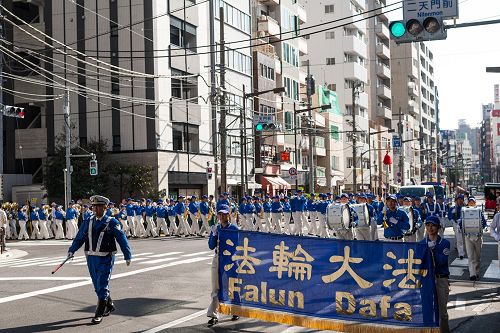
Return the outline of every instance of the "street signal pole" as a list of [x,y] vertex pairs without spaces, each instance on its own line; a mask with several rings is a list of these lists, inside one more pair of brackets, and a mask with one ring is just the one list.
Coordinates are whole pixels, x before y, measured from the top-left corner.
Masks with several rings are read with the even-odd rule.
[[71,132],[70,111],[70,107],[69,92],[67,89],[64,96],[64,115],[66,138],[66,154],[65,159],[66,157],[65,180],[66,185],[65,188],[65,209],[67,209],[68,205],[71,200],[71,158]]
[[220,102],[220,117],[219,128],[221,140],[220,144],[221,150],[221,184],[220,182],[221,189],[221,193],[227,192],[227,140],[226,117],[226,98],[225,75],[226,66],[225,61],[225,51],[224,30],[225,26],[224,17],[224,7],[219,7],[220,35],[220,87],[222,95]]

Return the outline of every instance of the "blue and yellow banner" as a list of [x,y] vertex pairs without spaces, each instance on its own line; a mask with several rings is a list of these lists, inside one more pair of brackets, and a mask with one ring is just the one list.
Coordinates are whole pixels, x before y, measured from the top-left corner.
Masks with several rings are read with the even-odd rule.
[[351,332],[439,332],[435,282],[431,255],[426,245],[414,243],[350,241],[281,235],[254,232],[222,230],[219,239],[219,296],[221,312],[310,328]]

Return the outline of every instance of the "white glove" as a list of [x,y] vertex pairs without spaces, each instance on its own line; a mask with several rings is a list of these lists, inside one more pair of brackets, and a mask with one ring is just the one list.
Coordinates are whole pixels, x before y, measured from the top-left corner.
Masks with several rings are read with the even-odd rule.
[[67,258],[71,258],[75,255],[71,252],[68,252],[67,254]]
[[396,218],[392,217],[389,219],[389,223],[390,222],[394,224],[397,224],[398,220]]
[[435,247],[436,243],[435,241],[429,241],[428,243],[428,247],[432,249]]
[[131,262],[130,258],[129,260],[126,260],[126,265],[129,266],[130,266]]
[[217,236],[217,227],[216,225],[212,225],[211,227],[211,231],[213,236]]

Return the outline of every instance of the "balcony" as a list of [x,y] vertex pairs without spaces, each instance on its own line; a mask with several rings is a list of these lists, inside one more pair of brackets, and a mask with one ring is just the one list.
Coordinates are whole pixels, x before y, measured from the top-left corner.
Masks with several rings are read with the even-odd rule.
[[380,22],[375,27],[375,32],[379,38],[386,40],[389,39],[390,34],[389,29],[384,23]]
[[344,51],[347,53],[355,53],[360,56],[364,58],[367,58],[367,47],[365,43],[363,41],[356,37],[352,36],[344,36],[343,47]]
[[280,2],[279,0],[259,0],[258,2],[266,5],[270,8],[277,6],[281,3]]
[[384,44],[380,43],[376,45],[376,54],[382,58],[387,59],[391,58],[390,57],[390,51],[388,47]]
[[313,120],[316,127],[325,127],[326,125],[325,117],[321,114],[317,112],[313,112]]
[[197,125],[201,125],[201,106],[198,104],[175,98],[170,101],[170,110],[171,122],[179,122],[192,124]]
[[377,64],[377,72],[376,72],[378,76],[383,78],[386,79],[390,79],[391,77],[391,71],[389,67],[383,64]]
[[47,158],[47,128],[29,128],[27,129],[16,129],[15,132],[15,158],[20,159]]
[[[414,100],[410,100],[408,103],[408,112],[411,116],[415,117],[419,114],[418,105]],[[416,124],[416,125],[418,129],[418,121]]]
[[274,67],[276,74],[280,74],[282,73],[282,69],[281,62],[279,58],[275,58],[275,67]]
[[297,13],[300,24],[303,24],[307,22],[307,13],[304,7],[298,3],[296,4],[297,8]]
[[351,63],[345,63],[343,67],[344,67],[344,74],[345,78],[355,80],[359,80],[363,82],[367,82],[367,69],[363,66],[355,62]]
[[392,112],[390,108],[386,106],[382,105],[378,105],[376,111],[376,116],[382,118],[390,120],[392,119]]
[[184,72],[195,74],[200,73],[200,57],[194,56],[196,53],[189,50],[190,49],[185,49],[173,44],[169,44],[169,57],[170,67],[180,70]]
[[307,73],[304,71],[299,69],[299,84],[305,85],[306,83]]
[[308,54],[308,46],[307,41],[305,38],[301,37],[298,38],[298,42],[299,54],[302,56]]
[[416,84],[412,82],[414,84],[409,84],[408,88],[408,92],[409,96],[416,97],[417,97],[419,96],[419,92],[418,88]]
[[380,7],[383,5],[379,4],[377,5],[379,6],[374,12],[374,14],[378,15],[379,18],[384,20],[388,20],[389,19],[386,13],[383,11],[388,9]]
[[314,147],[313,152],[314,155],[317,156],[325,157],[327,155],[326,152],[326,148],[322,147]]
[[[368,107],[368,94],[363,92],[357,94],[356,103],[357,106],[367,109]],[[350,89],[345,89],[344,92],[344,101],[346,105],[352,105],[352,90]]]
[[391,99],[391,89],[388,87],[384,85],[378,85],[377,88],[377,95],[382,98],[387,99]]
[[258,19],[258,31],[263,31],[273,40],[279,40],[280,38],[280,27],[278,22],[274,19],[269,16],[263,15],[261,15]]

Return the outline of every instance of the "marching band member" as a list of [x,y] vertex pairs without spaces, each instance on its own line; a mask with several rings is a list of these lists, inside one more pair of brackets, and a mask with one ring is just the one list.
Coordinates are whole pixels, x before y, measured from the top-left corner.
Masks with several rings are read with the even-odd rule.
[[324,238],[328,238],[330,237],[329,232],[327,226],[327,208],[330,203],[327,199],[327,195],[323,194],[325,193],[319,193],[320,201],[316,203],[316,211],[318,219],[318,229],[317,236],[320,237]]
[[295,227],[296,229],[294,233],[302,236],[303,234],[303,230],[307,225],[307,218],[306,213],[307,203],[307,199],[304,195],[302,190],[300,188],[297,192],[296,203],[296,210],[297,222],[295,222],[295,216],[294,219]]
[[450,332],[448,320],[447,305],[449,296],[449,274],[450,276],[448,260],[450,252],[450,245],[449,241],[439,236],[438,231],[440,228],[440,219],[435,215],[429,215],[425,221],[426,235],[420,242],[427,245],[431,251],[432,259],[436,281],[436,291],[439,310],[439,315],[440,331],[444,333],[448,333]]
[[[116,217],[115,215],[115,218],[120,222],[122,226],[122,230],[123,230],[127,237],[130,237],[130,229],[128,225],[127,218],[126,205],[120,203],[119,207],[119,211]],[[88,208],[88,205],[83,205],[82,208],[82,222],[90,218],[91,214],[92,215]]]
[[264,213],[263,216],[263,224],[266,232],[271,232],[272,228],[271,221],[271,201],[269,195],[265,195],[265,199],[262,205]]
[[[429,216],[434,215],[440,217],[441,213],[440,207],[439,207],[437,203],[434,202],[434,197],[432,193],[428,192],[426,194],[427,201],[423,204],[427,216]],[[439,235],[442,236],[444,232],[443,225],[440,224]]]
[[68,251],[68,258],[73,257],[75,252],[84,244],[87,263],[89,271],[98,300],[95,315],[91,322],[93,324],[100,324],[104,316],[108,316],[115,309],[114,304],[110,296],[109,283],[117,249],[116,244],[117,241],[123,254],[128,267],[131,263],[132,255],[126,236],[121,228],[121,224],[114,218],[105,214],[106,207],[110,200],[102,196],[96,195],[89,198],[95,213],[90,219],[83,222],[80,229]]
[[445,203],[444,204],[444,199],[443,195],[438,195],[436,205],[437,209],[437,213],[441,221],[440,225],[439,234],[442,238],[443,237],[445,230],[446,227],[444,223],[444,219],[447,215],[448,209]]
[[9,220],[10,228],[10,239],[16,239],[18,238],[17,225],[17,219],[16,221],[17,213],[17,209],[13,208],[18,206],[16,205],[18,204],[12,203],[10,208],[6,213]]
[[202,222],[202,226],[200,230],[200,236],[203,236],[205,232],[208,234],[210,233],[209,220],[210,211],[210,207],[208,201],[208,196],[206,195],[202,195],[201,200],[199,204],[199,209],[200,215]]
[[408,216],[403,210],[397,208],[397,199],[395,195],[389,195],[386,201],[386,205],[378,216],[377,220],[377,224],[383,226],[384,230],[384,236],[387,241],[403,241],[404,235],[410,228]]
[[127,201],[126,209],[127,217],[127,221],[129,232],[133,238],[137,237],[136,235],[135,218],[135,214],[134,203],[132,198],[128,198]]
[[53,236],[54,234],[54,238],[56,238],[58,228],[56,222],[56,216],[55,218],[57,207],[58,205],[54,202],[51,203],[50,224],[50,228],[52,231]]
[[493,220],[490,226],[490,235],[494,238],[497,243],[498,241],[498,256],[499,268],[500,266],[500,205],[497,205],[497,213],[495,213]]
[[191,220],[192,223],[191,228],[191,234],[194,235],[198,235],[200,234],[199,223],[199,205],[196,200],[198,198],[194,195],[190,198],[189,202],[188,207],[189,216]]
[[156,213],[157,230],[158,236],[160,236],[162,229],[166,237],[170,235],[169,233],[168,226],[166,222],[166,216],[167,212],[162,199],[157,200]]
[[290,201],[291,208],[291,212],[294,225],[293,232],[294,235],[302,235],[302,221],[301,214],[302,212],[297,210],[297,209],[299,205],[298,190],[292,197]]
[[37,212],[39,217],[40,231],[40,233],[42,237],[42,239],[48,239],[50,238],[48,226],[47,228],[48,221],[47,220],[48,212],[44,209],[46,209],[46,206],[42,206],[41,208],[37,208]]
[[459,258],[463,259],[465,254],[464,249],[464,238],[463,233],[460,228],[458,221],[461,219],[462,213],[462,209],[464,205],[464,198],[463,194],[458,194],[455,199],[455,205],[449,209],[448,215],[448,219],[453,222],[453,226],[455,234],[456,242],[456,246],[458,250]]
[[230,197],[230,204],[231,216],[230,214],[231,223],[237,225],[238,219],[238,206],[235,201],[234,197]]
[[358,217],[356,213],[349,204],[350,203],[350,199],[348,194],[346,193],[342,193],[340,197],[340,204],[348,206],[350,211],[351,217],[350,225],[352,225],[347,229],[339,229],[335,230],[336,238],[346,240],[350,240],[354,239],[353,228],[357,227],[358,221]]
[[188,212],[185,205],[184,200],[184,196],[180,195],[178,198],[178,202],[175,206],[175,210],[177,217],[179,221],[179,225],[176,234],[176,236],[180,237],[182,233],[186,237],[190,236],[191,234],[191,229],[187,221],[187,216]]
[[[415,225],[417,229],[416,230],[416,241],[419,241],[423,239],[425,231],[425,227],[423,225],[423,221],[425,221],[428,214],[424,206],[421,201],[421,199],[419,196],[415,196],[414,203],[414,208],[418,211],[420,218],[420,219],[419,223]],[[429,194],[432,198],[432,193],[428,193]]]
[[225,192],[223,192],[219,197],[219,199],[216,204],[216,210],[218,210],[218,207],[221,205],[227,205],[230,209],[230,213],[229,213],[231,216],[231,207],[228,196],[229,196],[229,193]]
[[378,240],[378,230],[377,226],[376,218],[378,214],[378,205],[379,204],[374,201],[375,197],[373,194],[368,194],[367,197],[367,203],[369,211],[370,219],[370,239],[373,240]]
[[[486,220],[482,211],[480,211],[480,220],[476,222],[482,226],[479,229],[479,233],[471,233],[464,229],[464,210],[462,210],[462,218],[458,222],[460,228],[464,233],[465,239],[465,243],[468,259],[468,264],[469,270],[470,280],[475,281],[479,279],[480,267],[481,252],[482,242],[482,232],[487,226]],[[468,202],[468,207],[476,207],[476,199],[472,196],[470,196]]]
[[248,227],[246,217],[246,209],[247,201],[246,196],[243,196],[240,201],[240,203],[238,209],[240,226],[242,230],[254,230],[252,229],[248,229]]
[[54,217],[56,228],[55,239],[63,239],[65,238],[63,225],[64,215],[64,211],[62,210],[62,206],[57,206],[54,210]]
[[32,205],[31,208],[30,217],[30,221],[31,219],[33,229],[31,235],[31,239],[43,239],[41,234],[40,231],[39,224],[40,226],[39,216],[36,210],[34,205]]
[[18,236],[18,240],[22,240],[24,238],[25,240],[29,240],[29,236],[26,229],[27,220],[28,220],[25,207],[21,208],[20,208],[18,212],[18,219],[20,227],[19,235]]
[[404,242],[416,242],[421,240],[417,240],[417,231],[420,227],[422,224],[421,216],[419,210],[413,206],[412,205],[412,198],[410,197],[405,197],[403,200],[403,209],[411,209],[413,212],[413,225],[414,226],[410,225],[410,230],[408,230],[405,234],[404,238]]
[[144,227],[144,224],[143,213],[145,209],[145,201],[137,201],[134,207],[135,213],[135,218],[136,236],[139,237],[144,238],[146,235],[146,231]]
[[[366,194],[362,193],[361,193],[357,195],[357,200],[358,204],[365,204],[368,210],[368,219],[369,219],[365,225],[358,224],[356,228],[354,229],[356,238],[358,240],[371,240],[370,227],[370,207],[367,203],[367,198]],[[358,214],[358,218],[359,220],[359,216]]]
[[279,195],[275,195],[273,198],[273,202],[271,204],[271,229],[269,229],[269,232],[279,233],[280,234],[282,233],[281,222],[281,217],[283,210],[282,204],[281,204]]
[[254,223],[254,213],[256,209],[256,208],[253,202],[253,198],[251,196],[247,196],[246,198],[245,215],[245,219],[248,226],[249,230],[254,231],[256,230],[256,226]]
[[264,231],[264,227],[265,228],[263,223],[264,213],[263,205],[262,205],[260,197],[256,196],[254,200],[254,204],[255,222],[255,231]]
[[318,229],[316,221],[317,216],[316,197],[315,193],[310,193],[310,197],[307,201],[307,210],[309,214],[309,218],[310,222],[308,228],[308,234],[315,235],[319,234],[318,233]]
[[76,237],[77,231],[78,233],[77,221],[77,217],[78,213],[74,207],[74,201],[72,201],[68,204],[68,208],[66,212],[66,235],[67,239],[71,240]]
[[151,198],[146,200],[146,205],[144,209],[143,215],[146,221],[147,226],[145,231],[145,235],[147,238],[151,234],[152,237],[158,237],[157,231],[156,230],[156,226],[153,219],[153,215],[156,211],[156,207],[152,206],[152,202]]
[[170,235],[177,235],[178,229],[176,222],[176,215],[177,215],[176,211],[176,207],[175,203],[173,199],[167,199],[167,203],[168,205],[166,209],[167,215],[169,222],[169,231]]
[[284,196],[283,201],[283,209],[284,227],[284,231],[282,231],[288,235],[292,234],[290,225],[291,217],[291,207],[288,196]]

